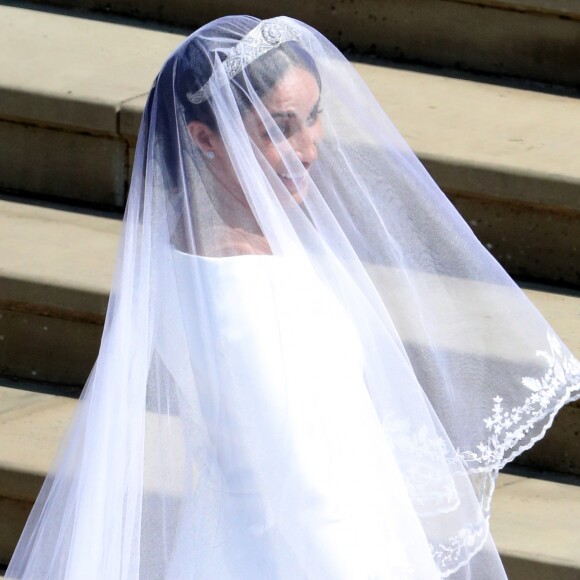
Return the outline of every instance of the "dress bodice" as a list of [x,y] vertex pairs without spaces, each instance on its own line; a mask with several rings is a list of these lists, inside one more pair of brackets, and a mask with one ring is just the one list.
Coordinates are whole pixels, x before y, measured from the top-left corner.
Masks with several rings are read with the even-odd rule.
[[[225,258],[205,258],[175,252],[174,259],[182,311],[201,411],[215,452],[224,525],[231,526],[224,539],[240,529],[236,540],[223,539],[223,546],[243,546],[244,554],[272,554],[271,545],[291,547],[276,578],[302,578],[301,568],[316,560],[314,577],[336,579],[405,577],[406,547],[399,543],[399,529],[413,529],[413,549],[429,550],[366,386],[363,351],[355,323],[331,288],[323,283],[309,263],[268,255],[250,255]],[[380,545],[398,546],[386,556]],[[432,570],[421,569],[422,577],[430,577]],[[261,577],[259,571],[247,573],[245,577]],[[195,520],[198,507],[192,507],[190,518]],[[360,561],[367,566],[361,574]]]
[[[197,389],[210,437],[220,445],[221,465],[230,486],[240,491],[253,488],[247,455],[255,457],[259,450],[266,454],[264,461],[272,461],[271,453],[279,453],[293,444],[287,436],[292,431],[292,441],[296,442],[297,430],[303,429],[305,437],[320,424],[321,410],[317,401],[326,400],[330,389],[335,403],[339,407],[341,385],[353,384],[364,390],[362,349],[354,326],[337,299],[318,279],[312,269],[296,260],[266,255],[247,255],[225,258],[206,258],[176,252],[175,262],[185,327],[196,379],[203,385]],[[272,445],[262,444],[265,429]]]

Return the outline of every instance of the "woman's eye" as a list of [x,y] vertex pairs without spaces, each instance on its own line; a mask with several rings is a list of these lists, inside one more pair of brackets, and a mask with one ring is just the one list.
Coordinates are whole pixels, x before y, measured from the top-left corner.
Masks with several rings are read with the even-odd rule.
[[286,122],[282,123],[277,123],[276,125],[266,129],[263,134],[263,138],[267,140],[280,141],[280,133],[283,138],[287,138],[291,135],[292,129],[291,131],[290,123]]
[[284,137],[288,138],[291,134],[291,130],[290,123],[286,122],[287,123],[280,124],[279,123],[278,128]]
[[319,115],[323,112],[321,108],[318,108],[312,112],[307,119],[306,123],[310,126],[314,125],[318,119]]
[[263,135],[263,138],[267,140],[278,141],[282,138],[289,138],[292,133],[292,128],[290,122],[284,122],[282,123],[278,123],[272,128],[266,130]]

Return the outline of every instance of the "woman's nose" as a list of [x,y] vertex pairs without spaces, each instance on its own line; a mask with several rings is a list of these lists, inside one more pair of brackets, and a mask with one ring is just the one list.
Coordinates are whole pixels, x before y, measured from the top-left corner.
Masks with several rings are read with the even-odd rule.
[[318,152],[317,145],[318,141],[317,136],[311,127],[303,127],[300,131],[297,137],[294,149],[301,162],[305,164],[310,164],[318,158]]

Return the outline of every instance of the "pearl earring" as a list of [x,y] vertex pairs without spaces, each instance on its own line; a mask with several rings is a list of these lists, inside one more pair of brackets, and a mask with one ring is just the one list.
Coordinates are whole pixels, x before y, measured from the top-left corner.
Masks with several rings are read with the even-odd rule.
[[209,151],[205,152],[206,159],[213,160],[215,157],[215,153],[213,151]]

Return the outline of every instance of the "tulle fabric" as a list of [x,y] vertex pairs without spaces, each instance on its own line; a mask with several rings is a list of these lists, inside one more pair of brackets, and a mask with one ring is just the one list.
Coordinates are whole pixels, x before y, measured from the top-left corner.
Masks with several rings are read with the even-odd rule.
[[[561,405],[579,396],[580,365],[524,295],[477,240],[401,138],[350,64],[320,33],[285,16],[266,21],[242,16],[219,19],[194,33],[168,58],[153,86],[142,121],[111,298],[100,352],[59,457],[43,488],[7,571],[7,578],[96,579],[352,579],[505,578],[488,529],[490,501],[498,469],[542,436]],[[276,89],[296,69],[309,74],[319,89],[305,93],[280,117]],[[201,122],[211,124],[222,145],[217,156],[194,137],[192,127]],[[292,54],[277,60],[279,50]]]

